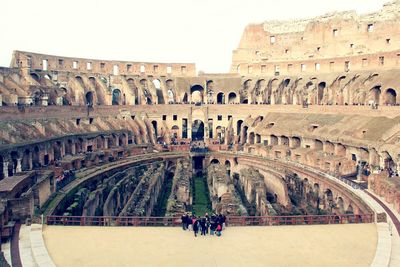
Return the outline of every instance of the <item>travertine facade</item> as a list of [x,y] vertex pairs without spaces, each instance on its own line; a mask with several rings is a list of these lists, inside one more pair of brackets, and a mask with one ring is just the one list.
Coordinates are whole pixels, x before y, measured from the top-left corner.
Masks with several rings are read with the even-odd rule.
[[318,75],[322,73],[357,71],[372,71],[396,69],[400,68],[400,58],[399,21],[400,2],[396,0],[387,4],[379,11],[375,13],[360,15],[353,11],[345,12],[335,12],[311,19],[286,21],[269,21],[259,24],[251,24],[246,27],[238,47],[233,53],[231,72],[239,73],[243,76],[275,75]]

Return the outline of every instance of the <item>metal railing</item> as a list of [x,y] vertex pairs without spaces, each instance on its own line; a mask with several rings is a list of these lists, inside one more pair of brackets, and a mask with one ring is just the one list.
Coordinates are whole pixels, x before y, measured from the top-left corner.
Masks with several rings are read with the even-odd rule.
[[[373,223],[375,215],[371,214],[353,215],[355,214],[346,214],[344,215],[312,215],[290,216],[231,216],[226,218],[226,224],[229,226],[269,226],[292,225],[312,225],[335,224],[366,223]],[[149,226],[167,226],[172,227],[181,225],[181,217],[128,217],[106,216],[56,216],[52,215],[46,217],[45,224],[50,225],[86,226],[134,226],[138,227]]]

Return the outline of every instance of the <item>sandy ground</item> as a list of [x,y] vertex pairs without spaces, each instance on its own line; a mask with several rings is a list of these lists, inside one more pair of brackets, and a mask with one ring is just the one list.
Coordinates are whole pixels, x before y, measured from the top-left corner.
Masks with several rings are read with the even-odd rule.
[[82,267],[91,266],[120,266],[208,266],[294,266],[298,267],[305,266],[336,266],[369,266],[374,257],[377,241],[376,226],[372,224],[354,225],[298,226],[268,227],[233,227],[226,230],[221,237],[212,236],[200,237],[194,237],[192,232],[183,231],[179,228],[92,227],[80,227],[48,226],[44,228],[43,234],[48,251],[57,266],[64,267],[78,266]]

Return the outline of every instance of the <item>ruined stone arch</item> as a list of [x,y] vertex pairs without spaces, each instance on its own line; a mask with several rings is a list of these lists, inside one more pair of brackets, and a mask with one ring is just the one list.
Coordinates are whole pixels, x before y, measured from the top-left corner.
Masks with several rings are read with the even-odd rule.
[[94,104],[93,101],[94,100],[93,93],[92,91],[88,91],[85,95],[85,99],[86,105],[92,106]]
[[205,132],[204,127],[204,122],[201,120],[199,119],[197,119],[193,121],[192,126],[192,140],[195,141],[200,140],[204,140],[205,135],[204,137]]
[[275,146],[278,145],[278,137],[275,135],[270,135],[270,144],[271,146]]
[[296,136],[295,136],[291,138],[292,140],[291,139],[292,143],[292,148],[297,148],[301,147],[301,138]]
[[40,75],[34,72],[31,72],[30,75],[36,82],[40,83]]
[[31,169],[32,167],[32,154],[30,150],[31,149],[26,148],[24,151],[22,158],[22,163],[21,161],[22,167],[21,165],[22,171],[27,171]]
[[249,139],[248,143],[253,145],[255,142],[255,133],[253,132],[252,131],[249,135]]
[[342,198],[340,197],[338,197],[337,202],[337,207],[339,214],[343,214],[345,213],[344,202]]
[[191,94],[191,102],[196,103],[204,103],[204,90],[203,86],[199,85],[193,85],[190,90]]
[[242,124],[243,124],[243,120],[238,120],[237,122],[237,126],[236,130],[237,128],[236,132],[237,136],[240,136],[241,132]]
[[235,92],[230,92],[228,95],[228,104],[232,104],[236,103],[236,100],[237,96]]
[[325,93],[327,92],[325,92],[326,86],[326,82],[320,82],[318,85],[317,98],[317,102],[319,105],[324,104],[323,102]]
[[217,159],[215,158],[211,160],[210,164],[220,164],[220,161]]
[[112,91],[112,105],[122,105],[122,97],[121,90],[117,88]]
[[374,104],[379,104],[381,103],[380,98],[381,100],[381,87],[380,85],[376,85],[378,86],[374,86],[371,90],[370,88],[368,95],[368,99],[370,103],[368,104],[376,103]]
[[217,104],[225,104],[225,94],[223,92],[219,92],[217,95]]
[[384,97],[384,104],[386,105],[393,106],[397,104],[397,94],[396,90],[392,88],[388,88],[385,92]]
[[39,146],[35,146],[33,150],[32,157],[32,165],[33,169],[37,169],[37,168],[41,167],[40,156],[40,150]]
[[54,160],[60,160],[62,157],[62,143],[61,141],[57,141],[55,142],[54,142],[52,146],[53,150]]

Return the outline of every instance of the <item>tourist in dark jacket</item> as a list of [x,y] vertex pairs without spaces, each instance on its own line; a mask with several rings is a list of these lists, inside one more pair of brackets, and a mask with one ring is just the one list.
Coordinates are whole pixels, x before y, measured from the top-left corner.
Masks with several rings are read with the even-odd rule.
[[206,220],[205,218],[201,218],[200,222],[201,230],[201,235],[204,235],[205,237],[206,233],[206,228],[207,230],[206,225]]
[[182,226],[183,230],[186,230],[188,227],[188,216],[185,212],[185,214],[183,214],[181,218],[182,222]]
[[199,221],[197,220],[195,220],[193,224],[193,229],[195,237],[197,237],[197,235],[199,228]]
[[211,221],[210,224],[210,235],[214,235],[215,229],[216,231],[217,223],[215,221]]

